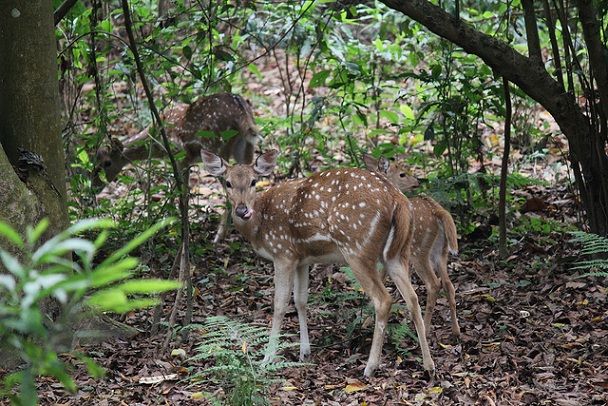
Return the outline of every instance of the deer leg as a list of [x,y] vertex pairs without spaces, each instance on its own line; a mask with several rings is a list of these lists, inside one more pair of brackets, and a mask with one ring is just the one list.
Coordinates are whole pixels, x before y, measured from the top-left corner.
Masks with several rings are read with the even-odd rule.
[[297,267],[296,271],[294,287],[294,299],[295,305],[298,315],[300,331],[300,361],[303,361],[309,357],[311,352],[307,323],[307,307],[309,278],[309,272],[308,265],[301,265]]
[[441,280],[443,287],[446,291],[447,294],[450,311],[452,327],[453,334],[459,338],[461,333],[456,312],[455,289],[449,277],[447,266],[448,254],[446,251],[441,257],[435,264],[438,270]]
[[274,285],[275,289],[274,298],[274,304],[272,324],[269,342],[263,362],[266,364],[270,362],[274,359],[278,348],[281,325],[289,303],[291,293],[293,286],[295,269],[296,267],[294,263],[290,261],[274,261]]
[[347,261],[357,279],[366,293],[370,296],[375,309],[375,325],[371,348],[367,364],[364,372],[364,376],[371,377],[374,373],[379,364],[381,356],[385,333],[392,303],[392,299],[385,287],[379,273],[375,270],[376,263],[373,261],[350,257]]
[[438,294],[441,287],[441,282],[435,273],[428,257],[424,257],[414,261],[414,268],[416,272],[423,281],[426,288],[426,302],[424,318],[424,323],[427,336],[430,335],[432,317]]
[[409,265],[407,259],[396,258],[385,262],[388,273],[400,292],[408,307],[412,316],[421,348],[424,368],[432,373],[435,367],[431,357],[423,321],[417,295],[411,283],[409,269]]

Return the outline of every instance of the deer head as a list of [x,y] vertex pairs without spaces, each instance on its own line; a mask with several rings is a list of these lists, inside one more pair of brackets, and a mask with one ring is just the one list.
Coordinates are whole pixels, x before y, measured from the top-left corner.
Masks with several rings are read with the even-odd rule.
[[408,169],[405,165],[397,163],[392,163],[384,157],[376,158],[368,154],[364,154],[363,159],[367,169],[373,171],[381,173],[402,192],[406,192],[419,187],[419,181],[414,177],[410,175]]
[[201,150],[201,156],[205,169],[212,175],[218,177],[224,177],[224,184],[229,199],[232,204],[233,218],[237,221],[245,222],[250,219],[254,212],[254,205],[256,198],[256,184],[259,176],[267,176],[271,174],[276,162],[278,151],[272,150],[266,152],[258,157],[253,164],[249,165],[244,164],[230,165],[222,158],[209,151]]

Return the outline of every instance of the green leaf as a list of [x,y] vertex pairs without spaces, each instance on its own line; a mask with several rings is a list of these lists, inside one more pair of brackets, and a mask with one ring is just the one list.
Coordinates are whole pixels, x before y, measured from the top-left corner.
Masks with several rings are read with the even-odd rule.
[[81,220],[74,224],[69,227],[66,231],[67,234],[72,235],[80,234],[84,231],[99,229],[107,229],[115,227],[115,223],[110,219],[106,219],[93,218]]
[[37,224],[35,228],[27,233],[27,239],[29,244],[32,245],[36,243],[41,236],[47,229],[49,225],[50,224],[48,219],[44,218]]
[[23,248],[24,244],[23,241],[15,229],[14,229],[8,224],[0,220],[0,234],[10,241],[11,243],[19,248]]
[[101,311],[107,311],[105,310],[113,311],[118,308],[127,304],[128,300],[126,295],[121,291],[117,289],[107,289],[95,293],[89,297],[88,302],[89,305]]
[[387,110],[383,110],[381,111],[380,112],[380,116],[385,118],[386,119],[392,124],[399,124],[399,118],[398,114],[392,111]]
[[106,266],[100,267],[95,270],[91,277],[92,282],[92,286],[97,288],[111,283],[116,281],[130,277],[132,274],[131,270],[135,268],[139,262],[137,258],[127,257],[114,264],[110,264]]
[[111,310],[118,313],[125,313],[134,310],[148,308],[158,305],[160,302],[157,298],[142,298],[140,299],[133,299],[123,304],[117,306]]
[[108,19],[103,19],[99,24],[100,27],[103,31],[111,33],[112,31],[112,25],[110,20]]
[[311,79],[309,83],[309,88],[314,88],[318,87],[325,86],[325,83],[331,71],[327,70],[321,70],[323,71],[316,72]]
[[415,116],[413,111],[409,105],[405,104],[401,104],[399,108],[403,115],[408,119],[413,121],[415,120]]
[[76,355],[79,360],[85,364],[88,372],[93,378],[100,378],[105,376],[106,370],[102,367],[97,364],[93,359],[81,353],[77,353]]
[[134,280],[128,281],[116,287],[126,294],[146,294],[159,293],[180,288],[181,284],[180,282],[171,280],[151,279],[144,279],[140,280]]
[[154,235],[158,231],[168,225],[173,224],[175,220],[172,218],[168,218],[154,225],[129,242],[123,247],[116,251],[100,264],[100,266],[106,266],[109,264],[114,262],[123,257],[142,244]]
[[0,249],[0,260],[7,270],[17,277],[21,279],[25,277],[25,273],[23,268],[21,264],[18,259],[7,252]]

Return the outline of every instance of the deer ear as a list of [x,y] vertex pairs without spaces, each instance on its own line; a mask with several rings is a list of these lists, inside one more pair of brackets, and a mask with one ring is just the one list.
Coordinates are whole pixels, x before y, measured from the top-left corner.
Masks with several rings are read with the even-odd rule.
[[390,161],[383,157],[380,157],[377,164],[377,170],[385,174],[387,174],[389,170],[390,165]]
[[278,155],[278,150],[269,150],[258,157],[255,162],[253,166],[254,171],[261,176],[267,176],[271,174],[276,164],[276,159]]
[[220,157],[210,152],[205,150],[201,150],[201,156],[203,164],[205,168],[211,175],[216,176],[220,176],[227,171],[227,165],[225,161]]
[[374,158],[371,154],[364,153],[362,158],[364,162],[367,169],[367,170],[374,171],[378,169],[378,159]]

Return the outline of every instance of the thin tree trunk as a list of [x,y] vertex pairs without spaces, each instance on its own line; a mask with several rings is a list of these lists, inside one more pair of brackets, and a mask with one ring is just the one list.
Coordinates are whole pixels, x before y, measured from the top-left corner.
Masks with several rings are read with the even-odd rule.
[[510,150],[512,107],[509,82],[506,78],[503,77],[503,84],[505,103],[504,143],[504,149],[502,159],[500,178],[499,193],[499,254],[502,259],[506,258],[508,253],[506,243],[507,232],[506,227],[506,196],[508,169],[508,165]]

